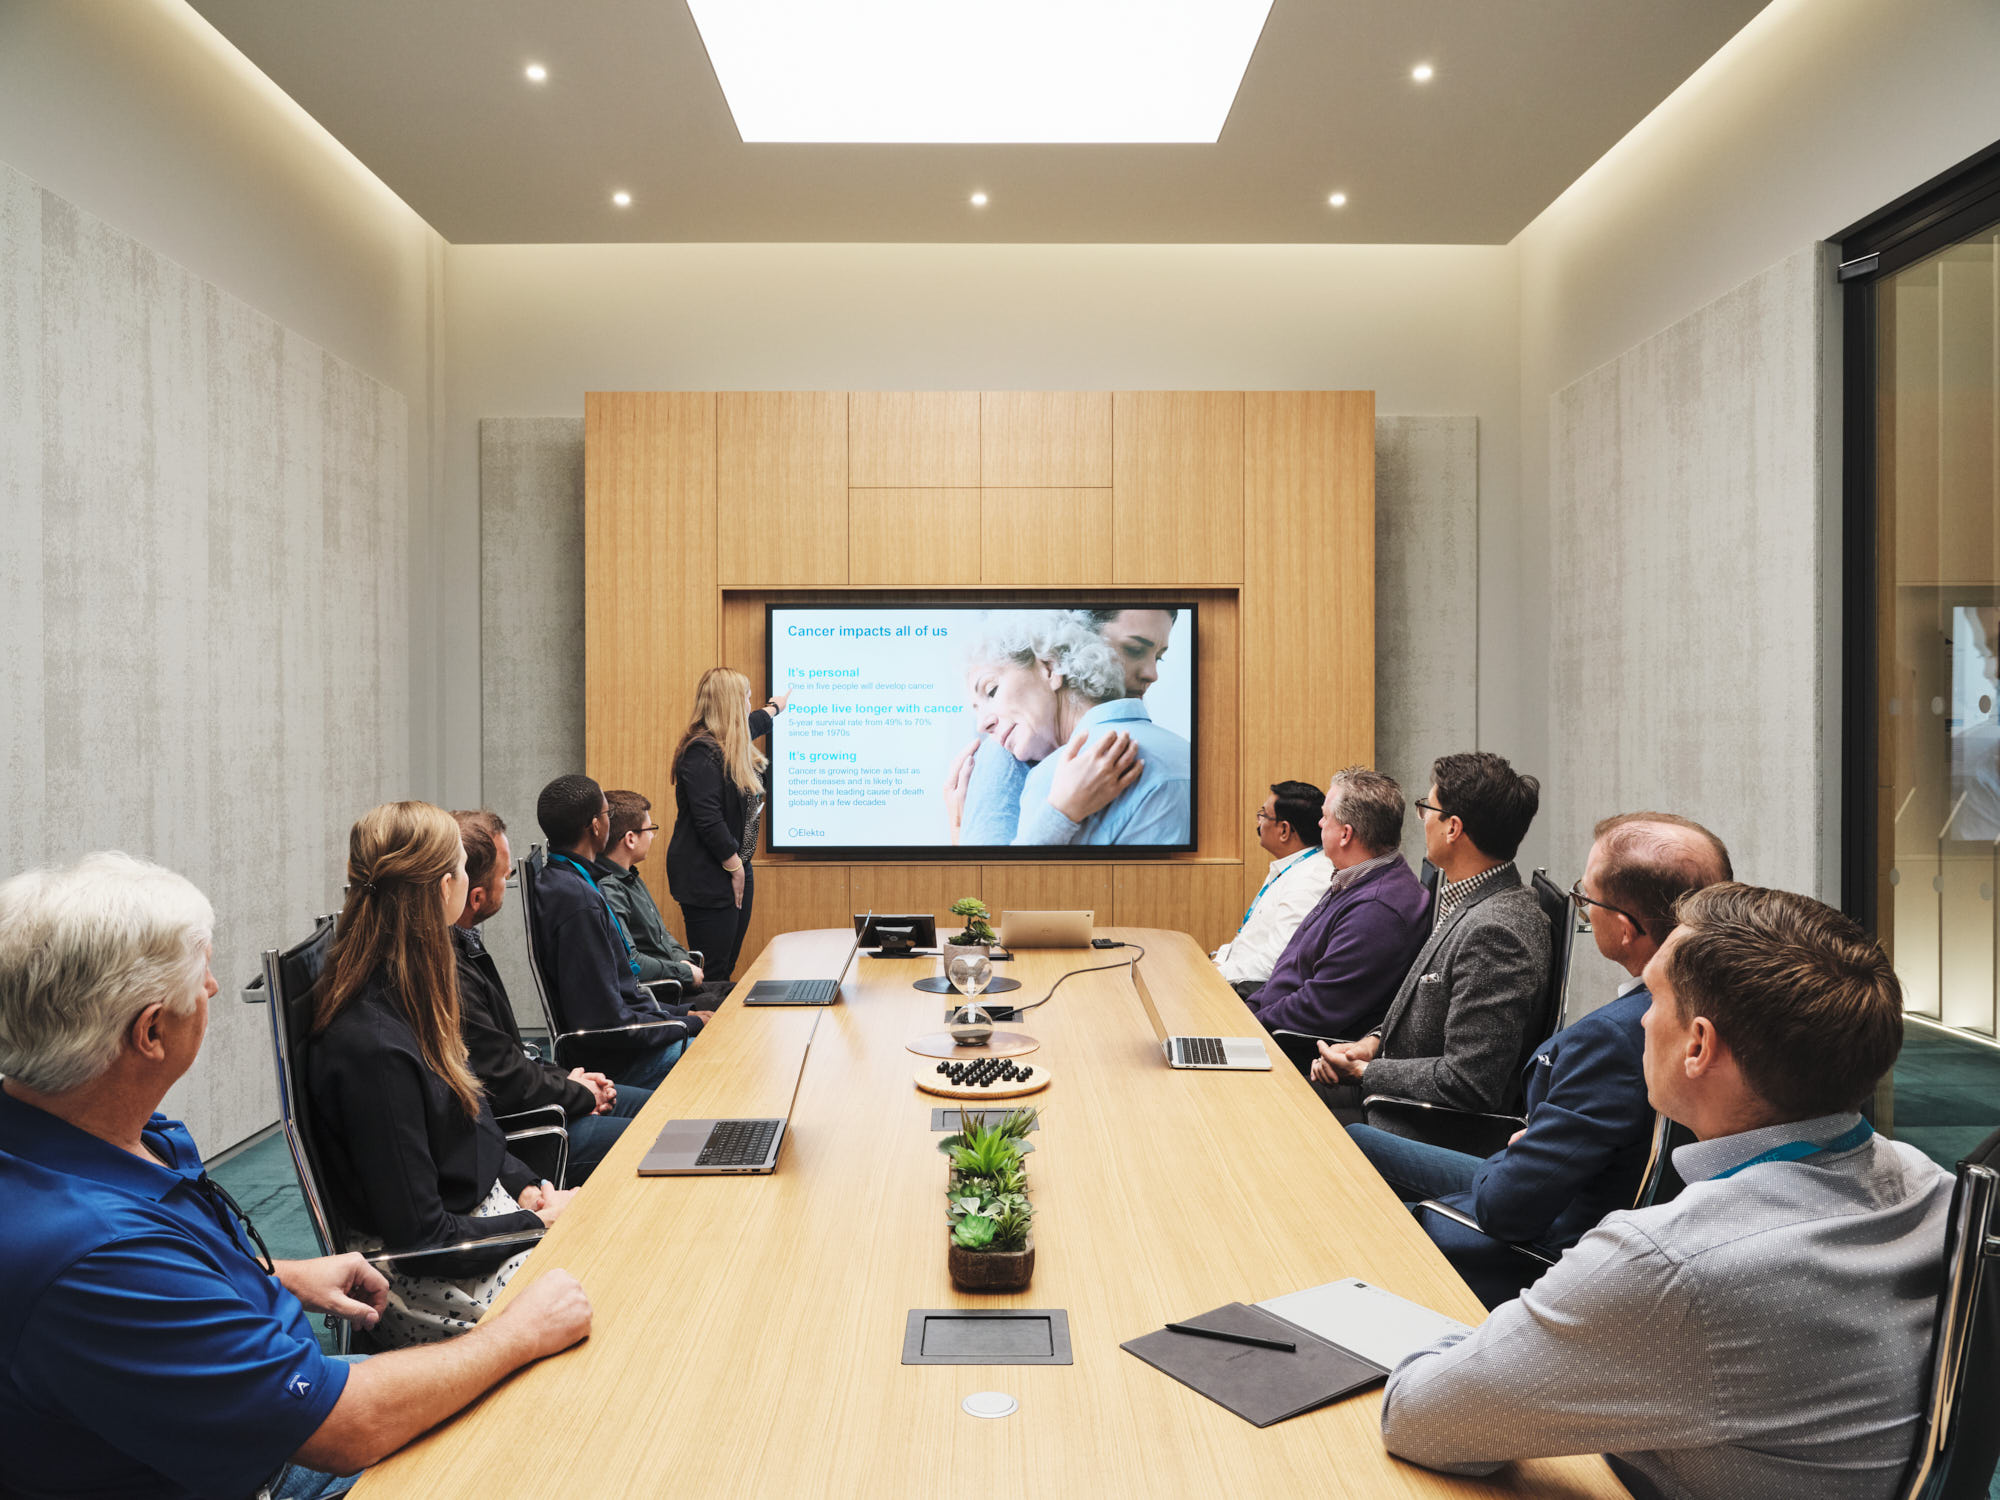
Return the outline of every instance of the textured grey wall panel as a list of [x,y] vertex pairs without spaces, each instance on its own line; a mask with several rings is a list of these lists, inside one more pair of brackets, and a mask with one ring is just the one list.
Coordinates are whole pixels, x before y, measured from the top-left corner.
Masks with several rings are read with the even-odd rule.
[[[505,819],[521,852],[541,837],[534,816],[537,793],[554,776],[584,769],[584,425],[581,418],[488,418],[481,421],[481,754],[483,799]],[[488,923],[484,932],[523,1023],[543,1024],[531,997],[518,911],[509,908]],[[668,789],[642,789],[658,800]]]
[[6,505],[5,779],[5,871],[120,846],[184,872],[206,891],[218,911],[213,965],[221,986],[201,1060],[167,1099],[211,1153],[255,1132],[275,1117],[265,1013],[236,1003],[264,948],[289,942],[337,899],[348,823],[371,803],[403,794],[408,772],[407,437],[403,399],[133,240],[0,168],[0,478]]
[[40,191],[25,177],[0,164],[0,786],[9,791],[33,788],[33,796],[9,796],[0,823],[0,875],[19,870],[42,850],[46,811],[40,793],[46,777],[40,707],[43,695],[43,587],[41,475],[42,237]]
[[[1477,638],[1478,634],[1478,422],[1474,416],[1378,416],[1376,427],[1376,764],[1399,779],[1410,802],[1427,789],[1431,762],[1444,753],[1476,747],[1478,732]],[[1420,825],[1413,812],[1405,825],[1404,850],[1414,865],[1424,854]]]
[[[1545,799],[1555,863],[1566,879],[1580,871],[1596,818],[1643,807],[1673,811],[1701,820],[1728,842],[1740,878],[1818,894],[1825,831],[1820,820],[1825,778],[1839,774],[1821,752],[1823,626],[1819,399],[1824,343],[1818,251],[1808,247],[1551,398],[1552,625],[1549,781]],[[1584,977],[1615,978],[1590,952],[1572,989],[1587,1004]]]

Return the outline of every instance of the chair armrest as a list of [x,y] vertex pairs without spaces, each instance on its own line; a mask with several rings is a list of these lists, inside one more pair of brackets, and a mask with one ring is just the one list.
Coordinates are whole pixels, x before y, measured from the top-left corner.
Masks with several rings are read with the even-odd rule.
[[1456,1224],[1507,1245],[1509,1249],[1522,1256],[1543,1266],[1554,1266],[1556,1259],[1528,1245],[1516,1242],[1502,1241],[1486,1233],[1472,1216],[1433,1199],[1421,1201],[1418,1207],[1432,1212]]
[[508,1249],[512,1251],[528,1248],[542,1239],[547,1231],[545,1227],[487,1238],[466,1240],[447,1246],[437,1246],[399,1252],[363,1252],[363,1259],[378,1268],[403,1267],[402,1274],[447,1274],[443,1272],[425,1272],[422,1263],[427,1260],[445,1257],[459,1257],[484,1250]]
[[678,1027],[691,1033],[687,1023],[680,1017],[635,1023],[617,1027],[587,1029],[563,1034],[554,1039],[552,1049],[556,1055],[557,1065],[561,1065],[562,1051],[564,1044],[580,1039],[622,1036],[669,1027]]
[[659,1003],[680,1003],[679,998],[683,992],[683,987],[680,981],[675,979],[660,979],[639,983],[638,988]]
[[558,1188],[565,1186],[570,1139],[565,1125],[545,1125],[507,1133],[505,1137],[511,1149],[519,1142],[554,1139],[554,1169],[546,1174]]
[[243,1004],[265,1004],[268,998],[266,991],[265,976],[260,972],[243,986],[240,997]]
[[495,1116],[495,1120],[504,1130],[525,1130],[535,1125],[566,1127],[568,1120],[567,1113],[560,1104],[550,1103],[519,1112]]
[[706,966],[705,957],[701,950],[686,949],[690,960],[695,966],[705,968]]
[[1425,1101],[1386,1095],[1368,1095],[1362,1101],[1371,1118],[1377,1110],[1402,1117],[1420,1141],[1486,1158],[1504,1147],[1510,1135],[1526,1126],[1524,1117],[1459,1110]]

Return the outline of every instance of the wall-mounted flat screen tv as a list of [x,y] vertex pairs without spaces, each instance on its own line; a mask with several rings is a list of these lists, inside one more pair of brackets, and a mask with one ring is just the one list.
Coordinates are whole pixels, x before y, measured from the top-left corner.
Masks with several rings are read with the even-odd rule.
[[793,695],[770,735],[770,803],[764,818],[772,850],[856,858],[968,855],[1046,859],[1190,851],[1195,846],[1197,610],[1190,602],[1104,602],[1081,596],[1052,603],[767,606],[767,682]]

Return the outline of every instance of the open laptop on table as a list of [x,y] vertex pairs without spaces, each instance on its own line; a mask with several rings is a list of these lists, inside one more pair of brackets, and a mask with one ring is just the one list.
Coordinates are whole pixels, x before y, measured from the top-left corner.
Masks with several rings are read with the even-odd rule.
[[815,1016],[784,1116],[775,1118],[674,1120],[667,1123],[638,1168],[638,1175],[768,1174],[774,1170],[802,1080],[806,1061],[823,1014]]
[[1267,1050],[1259,1039],[1244,1037],[1200,1037],[1169,1035],[1151,996],[1139,961],[1131,965],[1132,980],[1146,1014],[1171,1066],[1185,1069],[1270,1070],[1272,1066]]
[[753,982],[742,1002],[744,1006],[809,1006],[834,1004],[839,998],[839,987],[852,964],[867,925],[866,919],[857,927],[855,938],[838,973],[832,979],[766,980]]

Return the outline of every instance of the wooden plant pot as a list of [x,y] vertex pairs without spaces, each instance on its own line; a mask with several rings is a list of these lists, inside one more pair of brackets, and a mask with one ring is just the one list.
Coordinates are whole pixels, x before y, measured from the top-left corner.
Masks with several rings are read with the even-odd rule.
[[968,1250],[948,1240],[949,1271],[954,1288],[964,1292],[985,1293],[1013,1293],[1026,1289],[1031,1281],[1035,1260],[1035,1245],[1031,1234],[1023,1250],[1010,1252]]

